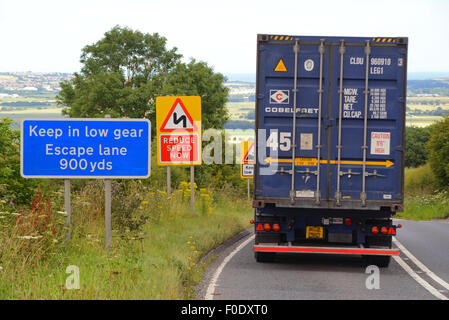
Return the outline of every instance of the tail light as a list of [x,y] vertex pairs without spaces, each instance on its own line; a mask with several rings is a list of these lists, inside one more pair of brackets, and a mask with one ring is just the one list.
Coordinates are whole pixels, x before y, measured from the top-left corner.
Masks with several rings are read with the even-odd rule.
[[373,226],[375,227],[372,227],[371,232],[374,234],[378,234],[379,232],[379,230],[377,226]]
[[270,231],[271,229],[271,228],[270,224],[266,223],[265,222],[264,226],[263,226],[265,231]]
[[352,221],[351,218],[345,218],[344,220],[344,224],[347,226],[351,226],[352,225]]
[[383,226],[381,229],[381,233],[383,234],[387,234],[388,232],[388,231],[387,227]]
[[250,224],[254,224],[254,220],[250,220]]
[[280,225],[278,224],[273,224],[272,228],[274,232],[275,231],[279,231],[280,229]]

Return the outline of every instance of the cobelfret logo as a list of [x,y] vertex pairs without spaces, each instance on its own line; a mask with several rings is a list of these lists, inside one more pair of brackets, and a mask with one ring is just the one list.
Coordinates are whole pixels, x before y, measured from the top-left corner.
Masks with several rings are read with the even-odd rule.
[[289,104],[289,90],[278,90],[274,89],[276,90],[270,90],[270,104]]

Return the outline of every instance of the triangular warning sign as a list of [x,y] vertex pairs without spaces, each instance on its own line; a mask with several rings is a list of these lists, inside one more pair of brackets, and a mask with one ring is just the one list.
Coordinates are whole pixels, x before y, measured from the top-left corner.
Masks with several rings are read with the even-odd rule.
[[160,129],[161,132],[171,132],[176,131],[181,132],[183,131],[192,132],[199,131],[193,120],[190,114],[180,98],[177,98],[174,103],[162,125]]
[[282,59],[280,59],[275,69],[273,70],[276,72],[287,72],[287,69]]
[[243,161],[243,163],[248,164],[253,164],[255,162],[254,149],[254,141],[252,144],[251,142],[249,148],[247,152],[244,156]]
[[256,229],[256,231],[264,231],[263,225],[260,223],[259,223]]
[[391,235],[395,235],[396,233],[393,227],[390,227],[388,231],[388,234]]

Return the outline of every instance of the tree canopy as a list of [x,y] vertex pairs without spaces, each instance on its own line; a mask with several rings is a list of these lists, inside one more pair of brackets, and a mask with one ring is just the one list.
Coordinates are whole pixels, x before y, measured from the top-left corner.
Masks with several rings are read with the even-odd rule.
[[439,187],[442,188],[449,188],[449,116],[445,116],[444,119],[438,122],[433,125],[433,129],[429,140],[427,145],[429,153],[429,163],[433,172],[435,176]]
[[14,208],[16,204],[22,204],[28,202],[31,198],[37,183],[35,179],[25,179],[20,176],[20,134],[18,130],[12,130],[10,126],[12,122],[10,119],[4,118],[0,120],[0,199],[3,203],[0,202],[0,210],[4,205],[10,208]]
[[206,63],[192,60],[187,65],[181,61],[182,55],[178,53],[176,48],[167,49],[167,39],[157,34],[147,34],[124,27],[116,26],[106,33],[102,39],[91,45],[87,45],[83,48],[80,60],[82,67],[80,73],[75,73],[73,80],[61,82],[61,90],[57,97],[58,104],[65,106],[63,113],[73,117],[103,117],[106,113],[113,117],[148,118],[155,124],[155,97],[165,95],[198,95],[202,97],[203,124],[208,127],[222,128],[228,117],[225,107],[227,89],[224,85],[225,78],[220,74],[213,71]]
[[405,152],[405,167],[418,167],[425,164],[427,162],[428,154],[426,150],[426,145],[429,139],[432,130],[432,126],[423,128],[413,127],[406,127],[405,138],[406,145]]

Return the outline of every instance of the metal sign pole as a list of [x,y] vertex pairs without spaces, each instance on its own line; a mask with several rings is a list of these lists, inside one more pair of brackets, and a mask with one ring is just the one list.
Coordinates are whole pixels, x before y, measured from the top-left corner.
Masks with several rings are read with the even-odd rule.
[[66,232],[65,239],[66,243],[69,243],[71,239],[71,190],[70,179],[64,179],[64,201],[65,211],[67,215],[66,218],[65,222]]
[[248,202],[250,202],[250,181],[249,181],[250,179],[249,178],[245,180],[247,180],[247,194]]
[[171,167],[169,166],[167,166],[167,196],[169,197],[171,194]]
[[111,241],[111,181],[110,179],[106,179],[104,180],[105,186],[105,247],[108,252],[109,252]]
[[190,166],[190,170],[191,188],[191,192],[190,207],[190,211],[193,216],[194,212],[194,177],[194,165]]
[[[111,181],[110,179],[106,179],[104,180],[105,188],[105,247],[107,252],[109,252],[110,247],[111,243]],[[106,114],[104,118],[110,118],[110,115]]]

